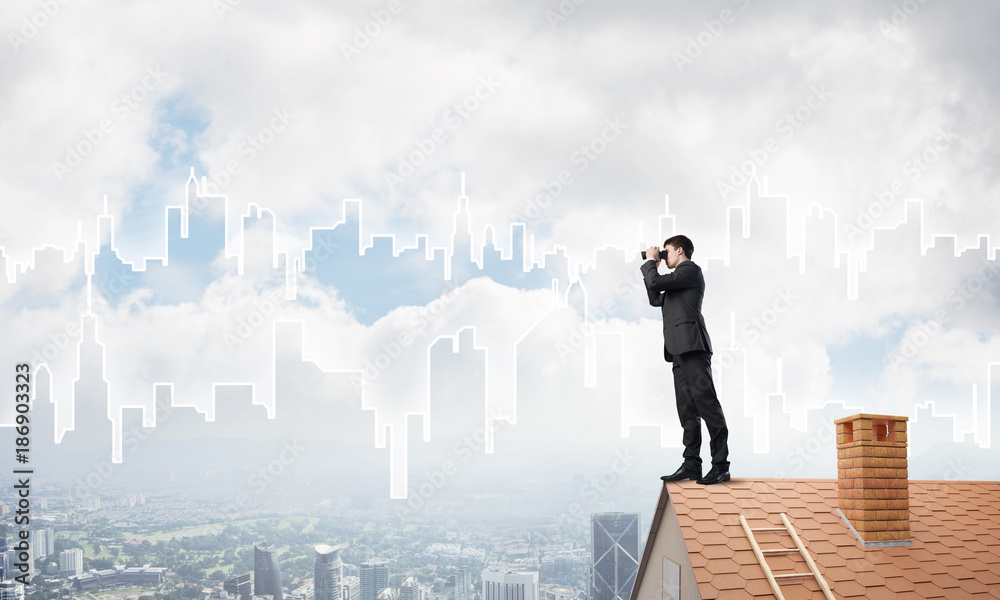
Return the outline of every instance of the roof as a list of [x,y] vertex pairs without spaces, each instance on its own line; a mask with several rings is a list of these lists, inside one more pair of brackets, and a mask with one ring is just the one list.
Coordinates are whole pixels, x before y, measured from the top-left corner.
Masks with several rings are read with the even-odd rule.
[[[738,517],[743,516],[752,528],[783,527],[780,515],[784,512],[836,598],[918,599],[941,598],[1000,598],[1000,482],[909,481],[911,546],[866,549],[838,513],[837,480],[736,480],[706,487],[691,481],[664,483],[630,600],[661,599],[662,571],[659,561],[670,553],[668,546],[676,542],[686,556],[671,559],[681,564],[681,589],[687,572],[703,599],[776,598]],[[783,580],[780,588],[786,600],[824,597],[815,578]],[[806,562],[797,554],[771,554],[766,559],[774,574],[809,571]],[[754,536],[762,549],[794,546],[787,533],[757,532]]]

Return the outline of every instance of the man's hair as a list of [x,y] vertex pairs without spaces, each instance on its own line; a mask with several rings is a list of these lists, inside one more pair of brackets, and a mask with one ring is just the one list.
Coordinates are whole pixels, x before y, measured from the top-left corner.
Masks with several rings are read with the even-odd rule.
[[684,250],[684,256],[690,260],[693,256],[694,248],[693,243],[689,238],[683,235],[676,235],[665,240],[663,246],[671,245],[675,248],[679,248]]

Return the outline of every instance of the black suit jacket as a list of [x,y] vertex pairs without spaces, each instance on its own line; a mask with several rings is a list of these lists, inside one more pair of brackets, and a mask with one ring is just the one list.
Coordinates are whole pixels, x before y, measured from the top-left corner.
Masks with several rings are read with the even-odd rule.
[[651,306],[660,306],[663,318],[664,354],[665,361],[672,362],[674,355],[690,351],[700,350],[712,353],[711,343],[701,310],[705,287],[704,278],[700,267],[690,260],[682,262],[672,272],[661,276],[657,271],[657,266],[651,259],[640,266]]

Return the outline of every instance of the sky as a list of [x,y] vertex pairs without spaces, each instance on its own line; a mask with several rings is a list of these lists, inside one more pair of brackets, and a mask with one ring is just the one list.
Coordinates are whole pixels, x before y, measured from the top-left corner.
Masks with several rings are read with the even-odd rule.
[[[450,435],[485,430],[481,451],[516,461],[537,450],[584,473],[601,473],[626,443],[652,452],[641,472],[672,472],[681,455],[668,366],[662,360],[659,314],[644,303],[637,252],[673,232],[691,236],[708,285],[705,307],[722,401],[730,421],[743,423],[744,477],[831,476],[835,468],[824,419],[860,412],[901,414],[928,437],[913,439],[911,473],[922,478],[996,479],[1000,472],[979,460],[992,450],[990,398],[1000,398],[996,250],[998,219],[998,8],[994,3],[891,2],[785,3],[744,0],[694,3],[577,1],[459,3],[192,0],[171,2],[12,1],[0,14],[0,161],[0,239],[8,277],[0,292],[5,361],[13,365],[51,344],[58,348],[49,367],[58,437],[88,394],[107,394],[108,417],[121,425],[120,407],[144,407],[143,423],[153,425],[154,383],[174,384],[174,401],[213,418],[212,383],[254,383],[253,401],[281,421],[283,396],[302,404],[286,412],[307,421],[310,409],[368,417],[357,443],[378,450],[380,492],[402,501],[426,471],[439,422]],[[524,224],[527,264],[546,262],[526,279],[490,266],[451,286],[438,262],[393,256],[412,246],[448,254],[467,220],[474,261],[491,240],[509,260],[515,222]],[[365,263],[307,266],[318,251],[312,230],[359,226],[361,247],[375,246]],[[90,387],[78,355],[84,313],[95,316],[109,393]],[[247,252],[271,258],[290,283],[284,296],[269,270],[248,272]],[[323,393],[281,373],[284,359],[335,387]],[[110,291],[105,266],[124,262],[145,275]],[[437,398],[460,405],[482,421],[434,417]],[[370,368],[404,333],[414,339],[383,368]],[[825,451],[801,467],[794,451],[818,439]],[[166,251],[169,205],[180,228],[171,263]],[[241,323],[271,301],[273,310],[243,338]],[[291,421],[282,434],[341,438]],[[580,449],[581,437],[606,445],[597,459]],[[360,200],[357,222],[346,213],[344,200]],[[227,197],[190,208],[200,194]],[[6,391],[4,420],[11,422],[13,397]],[[342,386],[360,373],[363,386]]]

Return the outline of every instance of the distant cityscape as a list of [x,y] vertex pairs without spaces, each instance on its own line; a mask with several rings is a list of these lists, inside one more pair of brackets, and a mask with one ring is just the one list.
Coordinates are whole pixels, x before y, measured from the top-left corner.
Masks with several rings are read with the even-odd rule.
[[[20,529],[7,517],[0,524],[0,600],[49,600],[80,597],[125,600],[627,600],[634,582],[643,545],[639,513],[594,513],[585,521],[523,524],[485,523],[462,519],[415,516],[402,521],[373,510],[365,497],[355,497],[351,508],[333,516],[322,509],[293,509],[290,514],[272,513],[231,521],[197,523],[195,502],[181,498],[132,494],[124,502],[104,503],[68,497],[39,500],[39,511],[47,515],[42,525],[29,530],[27,545],[18,545]],[[335,536],[340,542],[315,543],[320,538]]]

